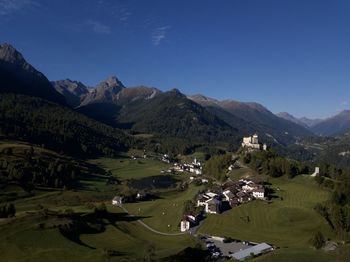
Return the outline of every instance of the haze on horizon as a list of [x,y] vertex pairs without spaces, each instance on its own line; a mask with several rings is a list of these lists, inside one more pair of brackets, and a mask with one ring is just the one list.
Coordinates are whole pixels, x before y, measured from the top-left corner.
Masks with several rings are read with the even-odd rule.
[[253,0],[220,1],[206,0],[151,0],[147,1],[127,0],[61,1],[29,0],[0,0],[0,28],[1,42],[8,42],[17,48],[31,64],[41,71],[51,80],[70,78],[92,86],[112,75],[116,75],[127,86],[144,85],[157,87],[162,90],[177,88],[186,94],[201,94],[218,99],[229,99],[259,102],[275,113],[285,111],[299,117],[324,118],[349,108],[350,98],[350,49],[350,16],[350,2],[345,0],[332,1],[328,0],[290,1],[267,0],[263,1]]

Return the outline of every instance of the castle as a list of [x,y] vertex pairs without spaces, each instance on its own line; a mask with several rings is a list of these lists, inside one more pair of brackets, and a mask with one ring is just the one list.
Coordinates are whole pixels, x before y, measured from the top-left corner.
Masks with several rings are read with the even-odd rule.
[[264,149],[262,150],[267,150],[267,145],[265,144],[261,145],[259,142],[257,133],[252,136],[247,137],[243,137],[242,147],[251,150],[259,150]]

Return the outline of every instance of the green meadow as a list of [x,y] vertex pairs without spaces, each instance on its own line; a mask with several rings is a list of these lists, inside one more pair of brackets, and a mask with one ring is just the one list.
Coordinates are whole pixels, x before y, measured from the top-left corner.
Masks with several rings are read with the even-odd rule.
[[160,175],[160,170],[169,169],[170,165],[161,161],[149,158],[145,159],[141,158],[133,160],[129,157],[126,157],[117,159],[107,158],[101,158],[88,161],[93,164],[97,165],[112,173],[115,177],[121,180],[130,179],[137,179],[152,176]]
[[[83,261],[139,261],[145,259],[154,259],[167,257],[175,254],[188,247],[192,247],[198,244],[197,240],[188,234],[172,236],[159,235],[143,227],[137,220],[140,219],[155,230],[167,233],[179,233],[179,224],[183,214],[184,202],[195,198],[199,191],[205,187],[191,184],[185,189],[173,188],[154,191],[157,197],[152,200],[125,204],[124,206],[136,219],[129,219],[121,208],[111,205],[111,200],[119,191],[120,185],[106,183],[108,176],[93,173],[81,179],[82,188],[71,190],[37,189],[33,195],[22,195],[13,201],[16,207],[17,213],[15,218],[0,219],[0,249],[3,261]],[[254,259],[258,261],[346,261],[350,254],[350,248],[345,245],[332,252],[316,250],[310,247],[309,240],[316,231],[321,231],[328,239],[337,240],[336,236],[332,231],[326,221],[313,210],[314,205],[327,200],[329,193],[317,185],[312,177],[300,176],[293,179],[264,177],[274,191],[274,196],[270,202],[256,200],[234,208],[219,215],[208,215],[197,233],[231,237],[236,239],[269,243],[279,248],[273,252]],[[160,175],[160,170],[167,169],[171,166],[153,158],[131,160],[128,156],[114,159],[104,158],[88,160],[89,164],[106,171],[123,183],[131,179],[140,179],[151,176]],[[59,225],[65,225],[71,222],[69,217],[57,215],[66,212],[88,216],[93,212],[93,206],[97,206],[104,202],[112,220],[102,219],[103,230],[80,233],[78,238],[73,241],[62,234],[59,229]],[[247,167],[230,172],[231,180],[258,175]],[[11,146],[15,152],[19,152],[29,145],[2,143],[0,149]],[[17,185],[10,185],[7,189],[9,194],[22,191]],[[173,175],[180,181],[188,181],[190,174]],[[56,156],[52,151],[42,149],[39,153]]]

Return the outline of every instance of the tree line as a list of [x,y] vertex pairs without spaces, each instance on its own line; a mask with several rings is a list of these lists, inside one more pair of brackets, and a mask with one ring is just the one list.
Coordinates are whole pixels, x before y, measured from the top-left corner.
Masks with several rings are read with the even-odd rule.
[[43,145],[48,148],[53,149],[59,152],[62,151],[68,154],[81,156],[88,155],[102,155],[113,156],[117,154],[121,151],[127,150],[135,141],[131,136],[127,136],[124,132],[93,120],[68,108],[63,107],[39,98],[31,97],[23,95],[5,94],[0,94],[0,135],[21,140],[32,142],[39,145]]
[[45,155],[36,153],[33,147],[29,147],[29,149],[19,152],[14,153],[12,148],[5,148],[0,154],[0,177],[3,184],[15,183],[21,186],[25,191],[31,191],[36,186],[52,187],[53,188],[75,187],[81,174],[82,167],[76,161],[63,158],[56,156]]
[[305,163],[279,156],[271,150],[268,151],[243,152],[241,157],[243,162],[261,174],[265,174],[274,177],[279,177],[285,175],[287,175],[290,179],[300,174],[308,174],[311,170],[311,166]]

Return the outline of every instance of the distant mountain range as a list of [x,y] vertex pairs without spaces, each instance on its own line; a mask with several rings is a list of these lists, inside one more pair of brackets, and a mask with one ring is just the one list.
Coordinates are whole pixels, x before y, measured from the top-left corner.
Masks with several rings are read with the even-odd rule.
[[[280,118],[276,116],[260,104],[254,103],[244,103],[231,100],[219,101],[200,95],[186,96],[178,90],[163,92],[157,89],[143,86],[126,88],[116,76],[109,78],[90,90],[86,87],[78,96],[74,88],[65,88],[63,93],[61,81],[53,82],[54,87],[70,101],[74,98],[74,104],[79,112],[83,113],[97,120],[116,127],[130,129],[138,132],[155,133],[180,137],[186,137],[189,133],[198,138],[217,139],[227,138],[234,136],[239,137],[257,132],[266,140],[272,143],[286,145],[294,142],[297,137],[306,136],[312,136],[311,132],[306,128]],[[77,82],[72,80],[70,86],[75,87]],[[81,101],[78,107],[76,101]]]
[[[48,123],[41,127],[41,123],[35,121],[46,121],[53,120],[55,125],[61,121],[73,125],[72,119],[76,119],[74,125],[76,129],[83,127],[88,121],[81,114],[93,119],[89,126],[97,127],[103,123],[111,127],[101,127],[99,137],[105,137],[105,141],[114,128],[116,132],[113,139],[118,139],[120,145],[132,144],[130,137],[122,135],[121,129],[132,134],[151,134],[166,138],[179,138],[192,143],[202,144],[222,142],[239,145],[242,136],[258,133],[262,140],[277,147],[298,146],[295,142],[303,138],[311,137],[315,134],[326,136],[341,133],[350,128],[350,111],[345,111],[334,117],[324,120],[302,118],[298,119],[287,113],[281,113],[276,115],[260,104],[252,102],[248,103],[231,100],[225,100],[221,101],[201,95],[186,96],[176,89],[165,92],[153,87],[140,86],[134,87],[125,87],[117,77],[113,76],[101,82],[95,87],[89,87],[80,82],[68,79],[49,82],[47,78],[28,63],[18,51],[9,44],[1,44],[0,49],[0,92],[20,94],[36,97],[56,103],[57,108],[64,107],[70,111],[62,111],[69,121],[59,119],[54,114],[47,120],[45,114],[41,120],[33,115],[27,115],[30,119],[15,119],[16,126],[20,126],[21,121],[26,121],[26,132],[34,132],[36,125],[42,128],[40,132],[44,132],[46,128],[50,128]],[[36,103],[32,110],[40,111],[39,104],[47,108],[52,105],[18,96],[16,98],[25,101],[25,108],[30,111],[30,103]],[[88,135],[90,131],[84,134],[84,139],[77,138],[84,142],[83,148],[90,144]],[[67,135],[56,129],[56,134],[60,133],[63,141]],[[0,99],[4,110],[7,108],[5,101]],[[8,114],[15,118],[20,116],[9,111]],[[11,96],[11,104],[15,103],[15,97]],[[107,151],[110,150],[100,148],[94,150]],[[64,126],[65,132],[69,130],[68,126]],[[79,122],[80,118],[85,120]]]
[[190,99],[203,106],[208,110],[224,120],[232,126],[244,131],[244,133],[252,133],[256,132],[266,140],[276,143],[287,145],[294,142],[296,137],[308,136],[312,136],[312,133],[304,127],[289,121],[279,118],[263,106],[257,103],[251,102],[246,103],[232,100],[226,100],[220,101],[206,97],[202,95],[195,95],[193,96],[189,96]]
[[322,136],[332,136],[344,133],[350,130],[350,110],[345,110],[332,117],[325,119],[309,119],[304,117],[302,118],[296,118],[290,114],[285,112],[276,114],[280,117],[303,126],[307,128],[315,134]]

